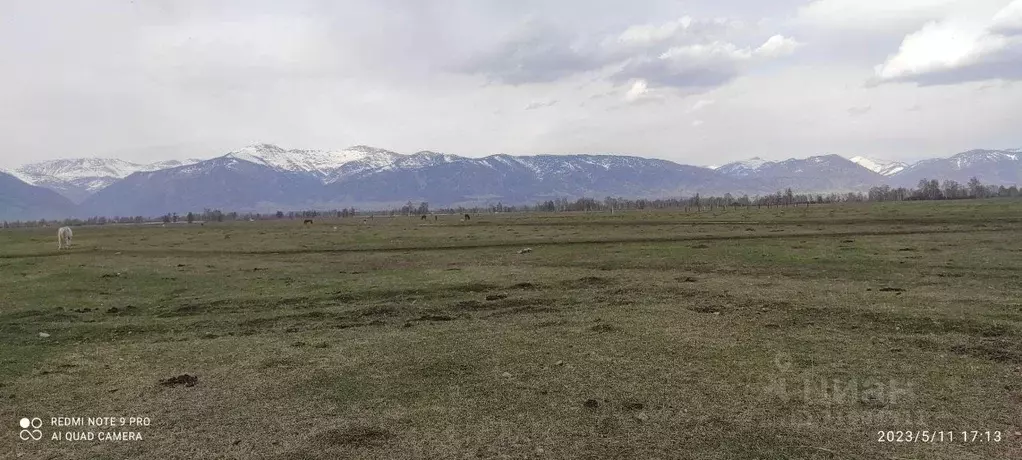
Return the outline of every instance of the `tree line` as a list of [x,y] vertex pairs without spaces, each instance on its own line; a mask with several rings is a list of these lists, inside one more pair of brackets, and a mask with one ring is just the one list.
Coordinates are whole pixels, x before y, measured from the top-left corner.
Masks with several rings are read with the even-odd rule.
[[921,179],[915,188],[880,186],[871,187],[867,192],[830,193],[826,194],[796,193],[790,188],[771,194],[751,197],[747,195],[737,196],[727,193],[721,196],[703,196],[698,193],[688,198],[636,199],[613,197],[601,199],[583,197],[572,200],[565,198],[550,199],[530,205],[505,205],[501,202],[484,206],[431,208],[427,202],[416,203],[409,201],[403,206],[381,211],[358,210],[354,207],[330,210],[277,211],[273,213],[238,213],[206,208],[201,213],[189,212],[181,217],[176,213],[168,213],[154,220],[140,216],[91,217],[86,219],[19,221],[3,221],[2,228],[11,228],[62,225],[76,226],[88,225],[159,223],[165,224],[207,222],[325,218],[345,218],[375,216],[406,216],[432,214],[449,214],[521,212],[606,212],[673,209],[693,211],[734,208],[797,206],[846,202],[872,202],[1001,198],[1018,198],[1022,193],[1017,186],[1004,186],[984,185],[974,176],[965,185],[952,180]]

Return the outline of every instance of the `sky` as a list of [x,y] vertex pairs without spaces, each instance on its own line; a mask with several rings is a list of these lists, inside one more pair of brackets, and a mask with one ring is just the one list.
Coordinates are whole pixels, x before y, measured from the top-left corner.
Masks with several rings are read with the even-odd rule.
[[747,158],[783,159],[831,153],[908,161],[950,155],[971,148],[1022,148],[1022,0],[630,0],[287,0],[91,0],[0,0],[0,168],[56,158],[114,157],[137,162],[217,156],[246,145],[269,142],[286,148],[333,149],[362,144],[405,153],[430,150],[472,157],[494,154],[618,153],[660,158],[687,164],[714,165]]

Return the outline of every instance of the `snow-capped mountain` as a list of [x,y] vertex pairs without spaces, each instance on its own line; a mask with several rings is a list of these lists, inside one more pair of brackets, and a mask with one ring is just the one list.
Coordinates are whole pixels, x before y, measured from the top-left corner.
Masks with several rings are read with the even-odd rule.
[[297,149],[287,150],[273,144],[257,144],[227,154],[226,157],[235,158],[266,166],[276,171],[312,174],[325,183],[331,183],[350,174],[389,167],[400,161],[411,157],[384,150],[361,145],[342,150],[301,150]]
[[909,165],[903,162],[866,157],[867,156],[856,156],[849,159],[851,161],[865,168],[884,176],[889,176],[899,173]]
[[735,190],[736,184],[729,178],[722,177],[707,168],[682,165],[664,160],[614,155],[554,155],[514,156],[502,154],[478,158],[469,158],[432,152],[421,152],[399,160],[395,165],[328,185],[325,196],[330,199],[342,199],[346,202],[385,205],[391,203],[403,204],[408,200],[423,201],[439,205],[466,205],[500,201],[506,203],[526,203],[563,197],[600,196],[653,197],[682,195],[696,192]]
[[169,212],[183,212],[214,208],[239,211],[258,210],[277,204],[293,209],[311,206],[319,197],[322,185],[319,179],[310,174],[278,170],[264,164],[241,159],[231,155],[226,155],[217,158],[175,168],[136,173],[107,187],[86,199],[79,207],[81,215],[157,215]]
[[801,159],[790,159],[782,161],[768,161],[757,157],[747,160],[727,164],[716,169],[718,173],[744,181],[756,190],[773,191],[791,188],[796,191],[813,192],[837,192],[858,191],[883,182],[882,176],[849,160],[837,155],[822,155]]
[[193,158],[192,159],[180,160],[167,160],[144,165],[137,165],[140,167],[134,172],[144,172],[161,170],[187,165],[194,164],[203,160]]
[[8,172],[28,184],[47,188],[57,192],[74,202],[81,202],[90,195],[135,172],[142,171],[151,171],[179,166],[200,161],[195,158],[183,161],[171,160],[148,164],[138,164],[117,159],[99,158],[79,158],[51,160],[37,163],[27,164]]
[[[863,191],[877,185],[916,186],[920,178],[966,182],[975,175],[985,184],[1022,184],[1022,149],[967,151],[948,158],[920,161],[886,177],[882,167],[894,164],[857,156],[853,161],[833,154],[772,162],[758,157],[713,168],[682,165],[670,161],[621,155],[544,155],[522,156],[499,154],[476,159],[426,150],[408,155],[362,145],[339,150],[289,150],[264,143],[243,148],[206,161],[172,161],[142,165],[110,159],[64,160],[27,165],[0,179],[0,212],[16,215],[47,213],[65,215],[158,215],[168,212],[196,211],[205,208],[260,212],[301,209],[333,209],[349,206],[377,209],[391,208],[409,202],[425,201],[434,206],[529,203],[559,198],[618,196],[636,198],[676,197],[700,194],[764,195],[790,188],[797,192],[817,193]],[[20,179],[86,199],[75,209],[44,195],[50,191],[24,183]]]
[[180,212],[211,207],[244,211],[264,211],[310,207],[375,206],[381,207],[403,204],[407,201],[426,201],[434,205],[475,204],[490,202],[523,203],[568,196],[673,196],[689,193],[725,192],[735,190],[734,182],[706,168],[681,165],[663,160],[611,155],[548,155],[528,156],[494,155],[482,158],[470,158],[428,151],[405,155],[364,146],[335,151],[288,150],[270,145],[258,145],[244,148],[214,159],[175,168],[133,174],[88,198],[82,206],[86,214],[122,214]]
[[897,185],[909,187],[916,186],[921,179],[937,180],[941,181],[950,180],[965,183],[973,177],[977,177],[982,183],[989,185],[1015,185],[1022,184],[1022,149],[992,150],[977,149],[960,153],[948,158],[942,158],[923,160],[906,167],[903,171],[891,176],[891,180]]
[[745,177],[753,174],[763,166],[774,163],[758,157],[754,157],[749,159],[730,163],[715,168],[711,168],[718,172],[733,177]]

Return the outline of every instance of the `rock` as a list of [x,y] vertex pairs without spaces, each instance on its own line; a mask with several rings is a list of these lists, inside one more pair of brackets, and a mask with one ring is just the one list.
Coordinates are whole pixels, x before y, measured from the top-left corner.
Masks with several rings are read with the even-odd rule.
[[599,407],[599,403],[597,400],[593,399],[587,399],[583,404],[584,407],[590,409],[595,409]]
[[183,385],[187,387],[191,387],[195,385],[198,379],[197,376],[193,376],[188,374],[182,374],[182,375],[166,379],[161,379],[159,383],[164,386],[174,386]]
[[38,334],[40,338],[47,338],[51,335],[45,332],[39,332],[39,334]]
[[532,248],[523,248],[516,253],[521,254],[530,253],[532,252]]
[[565,364],[564,361],[560,360],[555,363],[556,366],[563,366]]
[[508,372],[504,372],[503,374],[502,372],[502,377],[507,378],[511,378],[512,376],[513,375]]

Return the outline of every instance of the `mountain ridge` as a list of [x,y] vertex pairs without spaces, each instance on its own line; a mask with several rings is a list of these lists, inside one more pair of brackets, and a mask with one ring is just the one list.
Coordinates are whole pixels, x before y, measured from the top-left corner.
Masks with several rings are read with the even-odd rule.
[[113,158],[73,158],[51,160],[23,165],[13,170],[0,170],[16,177],[26,184],[40,186],[55,191],[75,203],[79,203],[90,195],[135,172],[159,170],[202,161],[197,159],[179,160],[165,160],[147,164],[135,163]]
[[[441,205],[470,205],[501,201],[506,204],[532,202],[554,198],[586,196],[615,196],[639,198],[722,193],[761,195],[785,189],[806,193],[861,192],[878,185],[915,186],[921,174],[929,179],[967,181],[973,174],[989,185],[1022,181],[1022,149],[993,150],[975,149],[944,158],[919,161],[894,172],[877,167],[891,164],[861,156],[848,158],[832,154],[769,161],[758,157],[729,163],[714,169],[653,158],[613,154],[529,155],[496,154],[477,158],[424,150],[408,155],[363,145],[331,150],[286,149],[270,144],[255,144],[204,161],[168,161],[143,165],[112,159],[51,160],[46,168],[21,167],[17,170],[63,181],[36,180],[37,185],[78,198],[76,212],[85,215],[149,215],[217,207],[241,211],[263,211],[278,208],[332,208],[351,206],[389,207],[409,200]],[[271,184],[282,191],[265,190]]]

